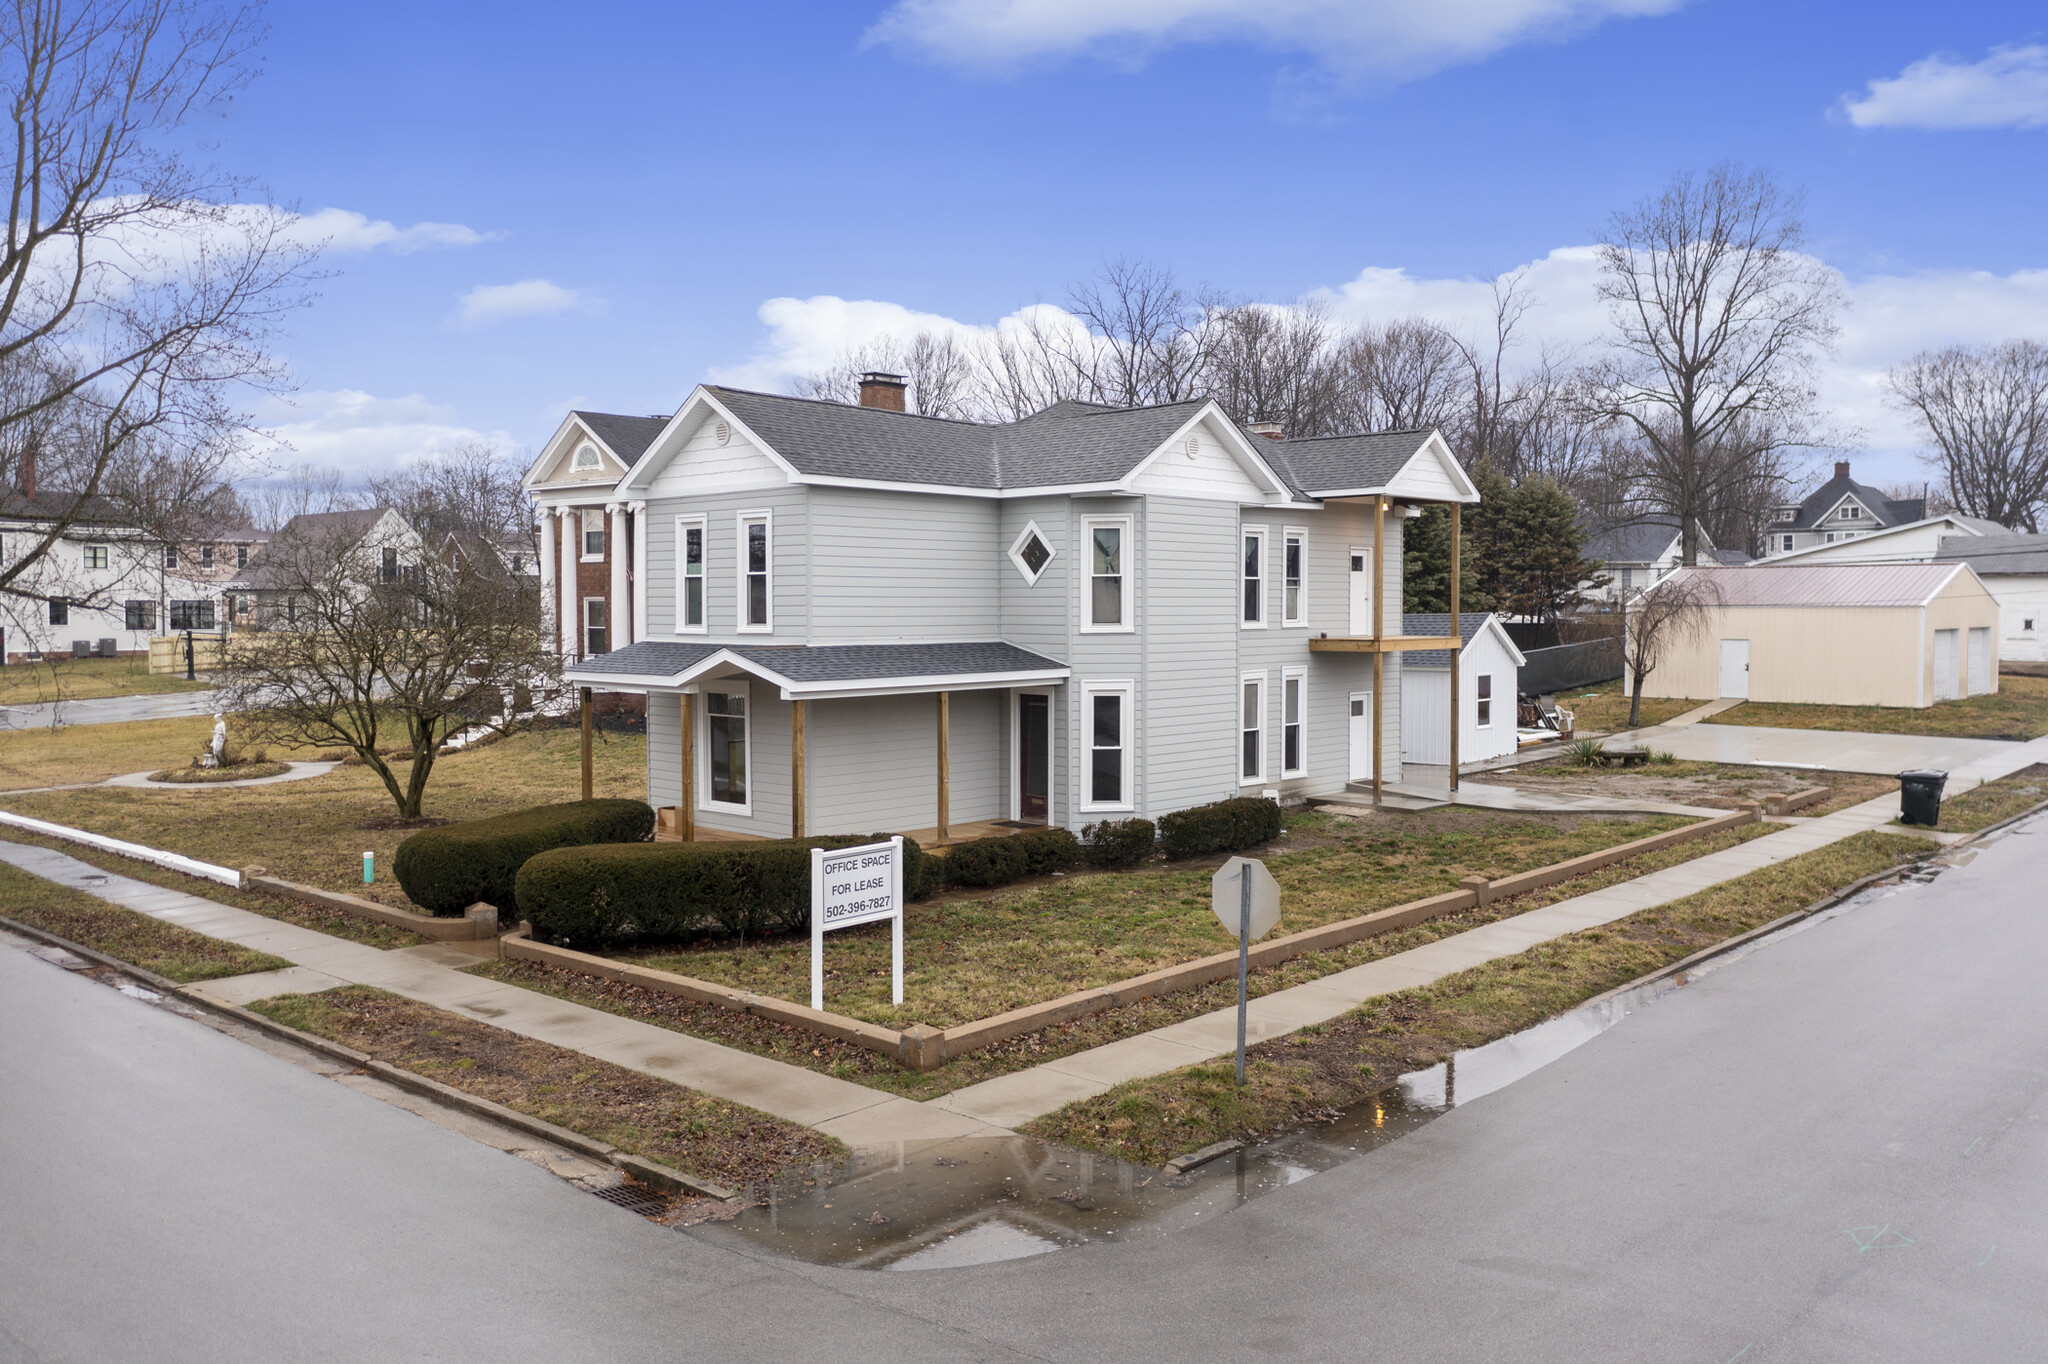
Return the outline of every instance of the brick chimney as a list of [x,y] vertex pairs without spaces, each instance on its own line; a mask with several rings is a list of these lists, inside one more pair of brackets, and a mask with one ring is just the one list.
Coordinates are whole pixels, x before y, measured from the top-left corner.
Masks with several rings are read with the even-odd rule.
[[906,398],[907,380],[904,375],[874,371],[863,373],[860,378],[859,404],[864,407],[902,412],[906,411]]
[[1279,422],[1266,421],[1247,423],[1244,429],[1251,434],[1275,441],[1284,440],[1284,424]]
[[1834,477],[1846,479],[1850,476],[1850,463],[1846,461],[1836,461],[1834,468]]
[[17,461],[17,474],[19,490],[29,500],[35,500],[37,487],[35,448],[31,445],[23,449]]

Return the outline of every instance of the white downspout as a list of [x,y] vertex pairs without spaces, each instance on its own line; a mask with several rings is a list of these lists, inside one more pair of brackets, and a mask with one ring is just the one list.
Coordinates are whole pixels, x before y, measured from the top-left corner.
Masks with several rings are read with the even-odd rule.
[[632,536],[632,578],[630,592],[632,603],[632,642],[638,642],[646,638],[647,600],[646,562],[647,550],[646,501],[635,501],[628,504],[627,509],[631,516]]

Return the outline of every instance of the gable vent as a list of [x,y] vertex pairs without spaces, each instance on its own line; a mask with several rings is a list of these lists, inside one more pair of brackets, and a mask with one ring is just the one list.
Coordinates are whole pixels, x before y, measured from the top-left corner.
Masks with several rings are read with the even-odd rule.
[[1201,444],[1198,436],[1190,435],[1185,442],[1185,452],[1188,458],[1193,459],[1199,456]]
[[715,442],[721,446],[727,445],[731,439],[732,431],[730,423],[724,420],[719,420],[715,425],[713,431]]

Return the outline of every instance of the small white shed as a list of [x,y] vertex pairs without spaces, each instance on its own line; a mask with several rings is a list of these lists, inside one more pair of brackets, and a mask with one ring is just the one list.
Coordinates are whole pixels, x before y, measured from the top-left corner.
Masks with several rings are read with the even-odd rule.
[[[1461,613],[1459,758],[1461,766],[1515,753],[1517,746],[1517,674],[1526,659],[1493,613]],[[1403,654],[1402,762],[1448,767],[1450,658],[1447,650],[1422,650]],[[1447,636],[1451,627],[1448,613],[1417,613],[1404,615],[1404,634]]]

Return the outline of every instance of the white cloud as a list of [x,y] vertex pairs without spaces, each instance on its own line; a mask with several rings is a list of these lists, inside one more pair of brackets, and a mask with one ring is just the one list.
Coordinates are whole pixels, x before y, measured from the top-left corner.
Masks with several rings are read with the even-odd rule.
[[1518,42],[1567,36],[1611,18],[1660,14],[1676,9],[1683,0],[1279,0],[897,0],[868,33],[867,42],[887,45],[951,66],[984,70],[1004,70],[1024,62],[1084,55],[1132,63],[1168,47],[1193,43],[1245,42],[1311,59],[1320,69],[1340,77],[1412,78],[1451,64],[1480,58]]
[[322,244],[332,252],[361,252],[383,247],[401,255],[437,247],[466,247],[504,238],[505,233],[496,231],[481,232],[459,223],[420,222],[403,229],[386,220],[373,220],[360,212],[326,207],[311,214],[285,215],[291,237],[307,245]]
[[251,455],[276,468],[305,463],[342,470],[355,483],[370,473],[387,472],[432,452],[469,441],[482,441],[509,452],[516,443],[505,430],[483,431],[456,421],[453,409],[418,394],[383,399],[361,390],[307,391],[265,402],[256,414],[260,433],[275,449]]
[[588,310],[594,302],[587,296],[544,279],[535,278],[502,285],[479,285],[460,297],[457,321],[466,326],[476,326],[516,317],[556,314],[573,310]]
[[1995,47],[1983,60],[1971,64],[1939,53],[1908,65],[1898,76],[1871,80],[1862,99],[1844,96],[1840,112],[1857,127],[1903,127],[1935,130],[2048,127],[2048,44]]

